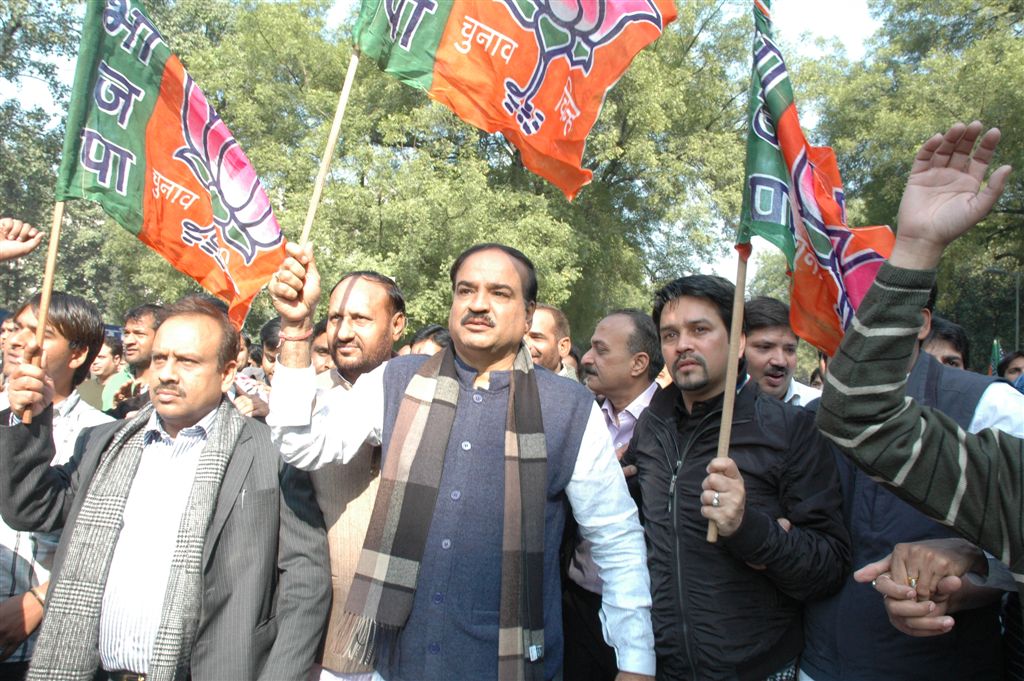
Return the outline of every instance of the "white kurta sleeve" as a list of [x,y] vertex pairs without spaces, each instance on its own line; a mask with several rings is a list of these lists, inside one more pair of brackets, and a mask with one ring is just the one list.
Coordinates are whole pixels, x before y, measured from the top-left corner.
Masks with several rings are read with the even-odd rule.
[[651,605],[650,583],[643,532],[639,522],[637,508],[629,493],[600,409],[594,404],[581,443],[574,471],[566,491],[582,537],[592,543],[592,556],[603,584],[601,615],[605,640],[616,650],[618,670],[654,676],[656,662],[650,613]]
[[359,378],[350,390],[340,386],[318,391],[315,384],[315,374],[312,367],[301,369],[278,366],[274,374],[270,397],[270,412],[267,419],[273,438],[285,462],[304,470],[315,470],[333,461],[348,462],[365,442],[375,445],[379,445],[383,426],[384,394],[383,382],[385,363]]

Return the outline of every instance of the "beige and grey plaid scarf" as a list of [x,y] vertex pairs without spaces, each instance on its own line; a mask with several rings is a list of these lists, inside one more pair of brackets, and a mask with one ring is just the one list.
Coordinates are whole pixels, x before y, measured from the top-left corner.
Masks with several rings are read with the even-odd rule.
[[[400,405],[383,468],[380,487],[346,606],[346,622],[343,629],[346,656],[370,666],[381,656],[394,653],[398,637],[412,610],[419,568],[433,515],[448,442],[455,417],[459,394],[454,353],[450,347],[425,362],[410,381]],[[499,678],[503,680],[543,678],[544,631],[543,610],[544,532],[547,481],[546,450],[538,386],[529,353],[522,344],[514,361],[510,383],[504,443],[504,508],[499,628]]]
[[[100,613],[110,565],[123,521],[123,512],[144,448],[144,427],[154,409],[150,403],[118,431],[102,456],[85,496],[71,534],[59,577],[51,590],[46,613],[27,677],[31,681],[92,681],[100,662],[98,646]],[[161,617],[147,676],[154,681],[181,681],[188,678],[191,652],[201,610],[203,545],[228,461],[245,421],[226,398],[220,403],[215,421],[199,459],[188,502],[179,527]]]

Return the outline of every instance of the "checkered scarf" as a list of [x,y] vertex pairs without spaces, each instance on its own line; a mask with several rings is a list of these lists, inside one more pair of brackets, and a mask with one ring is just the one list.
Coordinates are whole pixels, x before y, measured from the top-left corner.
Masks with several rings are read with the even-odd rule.
[[[118,431],[101,458],[71,532],[59,578],[51,588],[45,617],[28,674],[29,681],[91,681],[100,663],[98,647],[100,611],[109,568],[123,522],[123,512],[144,448],[145,426],[154,409],[150,403]],[[192,647],[199,620],[202,588],[202,556],[206,530],[212,517],[224,472],[245,421],[228,401],[223,399],[200,457],[187,506],[178,531],[160,622],[146,677],[155,681],[187,680]]]
[[[412,610],[420,564],[433,515],[446,451],[458,403],[459,387],[452,347],[427,359],[410,382],[400,406],[384,464],[378,494],[348,599],[342,636],[347,657],[371,666],[380,656],[394,653],[398,637]],[[499,678],[503,680],[543,678],[543,576],[545,505],[547,484],[546,451],[538,387],[529,353],[522,344],[514,361],[507,409],[504,462],[504,507],[499,628]]]

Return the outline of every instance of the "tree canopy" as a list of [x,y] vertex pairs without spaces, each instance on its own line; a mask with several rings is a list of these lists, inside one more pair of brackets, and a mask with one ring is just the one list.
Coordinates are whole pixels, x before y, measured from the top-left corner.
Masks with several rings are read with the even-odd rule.
[[[543,301],[564,307],[582,338],[607,308],[629,305],[647,307],[652,286],[717,255],[738,211],[741,178],[742,125],[750,20],[723,10],[723,2],[687,2],[666,36],[642,53],[610,94],[583,160],[595,173],[595,180],[571,205],[553,188],[523,169],[516,151],[499,135],[487,135],[463,123],[447,110],[364,62],[360,67],[312,237],[323,274],[329,282],[347,269],[372,267],[395,277],[408,297],[412,326],[445,319],[448,299],[447,269],[459,250],[481,240],[498,240],[522,249],[537,263]],[[315,0],[287,3],[239,2],[228,0],[158,0],[148,4],[155,23],[242,144],[261,177],[287,236],[295,238],[304,215],[350,50],[351,18],[335,30],[325,24],[331,3]],[[116,322],[124,309],[145,300],[169,300],[196,287],[120,232],[94,208],[80,202],[68,207],[73,234],[62,242],[59,285],[91,292],[109,321]],[[35,133],[39,172],[26,179],[7,164],[0,174],[29,182],[38,201],[32,207],[5,199],[5,206],[45,225],[62,130],[38,124],[27,128]],[[42,258],[21,264],[16,286],[5,287],[3,304],[8,305],[33,287]],[[48,52],[25,45],[22,62],[5,64],[0,74],[9,80],[38,67]],[[63,55],[73,52],[66,36],[75,35],[73,6],[52,9],[63,22]],[[268,301],[260,298],[250,318],[250,332],[273,313]]]
[[[653,288],[719,257],[731,243],[740,203],[752,24],[749,14],[719,0],[687,0],[664,37],[642,52],[610,93],[583,157],[595,178],[572,203],[522,166],[515,150],[499,135],[488,135],[461,122],[450,111],[364,62],[360,66],[312,236],[326,283],[350,269],[374,268],[395,277],[409,299],[410,328],[446,319],[449,296],[447,269],[459,251],[477,241],[501,241],[524,250],[537,263],[543,301],[565,308],[581,345],[605,310],[625,306],[648,307]],[[813,109],[819,118],[811,138],[835,146],[850,198],[851,224],[891,222],[913,151],[924,138],[958,118],[977,118],[1005,129],[1000,159],[1018,165],[1023,155],[1022,3],[987,0],[893,0],[871,5],[883,24],[861,61],[839,54],[794,68],[802,111]],[[274,3],[252,0],[151,0],[147,4],[155,24],[246,150],[267,190],[287,237],[298,238],[349,56],[353,16],[329,26],[329,0]],[[169,302],[198,288],[87,202],[68,204],[56,286],[97,300],[107,322],[118,323],[125,309],[143,302]],[[1010,339],[1012,307],[995,294],[1012,296],[1011,279],[990,270],[1019,270],[1024,252],[1024,176],[1017,175],[994,216],[960,248],[944,270],[940,310],[979,334]],[[12,96],[0,104],[0,181],[3,211],[48,227],[63,129],[54,113]],[[11,0],[0,5],[0,79],[11,84],[27,78],[44,79],[62,109],[70,96],[58,77],[58,65],[74,59],[82,8],[68,0],[50,4]],[[11,308],[39,286],[44,253],[1,268],[0,306]],[[250,335],[274,312],[265,295],[259,297],[246,327]]]
[[[1024,167],[1024,3],[989,0],[875,0],[869,4],[880,25],[861,59],[853,62],[841,54],[832,59],[798,62],[795,77],[802,100],[798,104],[807,120],[810,111],[818,117],[810,136],[818,143],[834,146],[843,178],[851,225],[893,224],[915,151],[932,134],[946,130],[953,122],[977,120],[1002,129],[1003,137],[995,163]],[[1005,351],[1014,343],[1014,274],[1024,268],[1024,173],[1012,173],[1006,192],[989,218],[950,249],[940,269],[938,313],[964,326],[973,341],[972,368],[985,369],[993,338],[999,339]],[[769,270],[764,277],[778,277]]]

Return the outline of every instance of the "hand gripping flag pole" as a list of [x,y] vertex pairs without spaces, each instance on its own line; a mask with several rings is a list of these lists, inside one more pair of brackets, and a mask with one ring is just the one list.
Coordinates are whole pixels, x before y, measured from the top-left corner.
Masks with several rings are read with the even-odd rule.
[[[44,274],[43,285],[37,317],[36,340],[37,350],[31,361],[34,366],[41,366],[42,352],[54,279],[60,232],[63,219],[64,207],[64,201],[57,201],[54,210]],[[22,422],[27,425],[32,424],[32,412],[31,407],[27,407],[21,417]]]
[[[717,453],[718,458],[728,458],[734,409],[737,393],[736,387],[738,376],[740,340],[743,328],[745,285],[747,273],[747,262],[750,252],[749,245],[745,247],[738,247],[738,261],[730,333],[730,341],[724,397]],[[710,544],[718,541],[718,525],[713,521],[709,521],[706,539]]]

